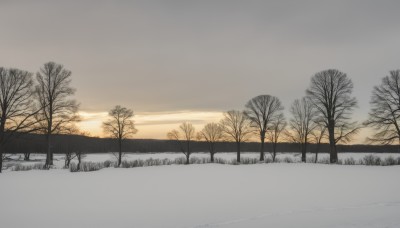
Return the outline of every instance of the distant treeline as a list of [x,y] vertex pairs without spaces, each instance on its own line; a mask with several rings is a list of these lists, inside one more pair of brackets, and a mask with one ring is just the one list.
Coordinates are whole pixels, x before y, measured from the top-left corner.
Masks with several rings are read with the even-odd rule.
[[[52,146],[53,153],[62,154],[68,152],[74,152],[78,151],[84,153],[105,153],[118,151],[118,144],[115,139],[105,138],[90,137],[78,135],[54,135]],[[141,139],[126,139],[123,143],[123,152],[139,152],[143,153],[162,152],[181,152],[179,146],[171,140]],[[46,140],[44,135],[36,134],[29,134],[18,137],[8,144],[6,148],[6,153],[46,153]],[[338,152],[376,152],[395,153],[400,152],[400,147],[392,145],[338,145]],[[300,145],[296,143],[288,143],[279,143],[277,150],[280,152],[300,152]],[[217,142],[216,146],[217,152],[236,152],[236,144],[233,142]],[[258,152],[261,144],[257,142],[247,142],[242,144],[242,152]],[[207,143],[202,141],[193,141],[192,146],[193,152],[208,152]],[[322,144],[320,148],[320,152],[329,152],[329,144]],[[310,143],[308,151],[312,153],[316,150],[316,145]],[[266,142],[266,152],[272,151],[272,145]]]

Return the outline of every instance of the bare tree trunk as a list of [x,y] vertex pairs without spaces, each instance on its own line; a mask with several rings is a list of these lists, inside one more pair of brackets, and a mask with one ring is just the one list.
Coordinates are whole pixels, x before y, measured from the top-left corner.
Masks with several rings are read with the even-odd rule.
[[264,161],[265,154],[264,153],[264,149],[265,137],[265,133],[263,133],[261,134],[261,138],[260,153],[260,161]]
[[240,159],[241,147],[240,142],[235,143],[237,144],[237,162],[240,163],[241,157]]
[[317,163],[318,161],[318,157],[320,145],[320,141],[319,143],[318,141],[317,146],[315,153],[315,159],[314,163]]
[[118,166],[119,168],[122,162],[122,141],[120,138],[118,142],[119,144],[119,151],[118,162]]
[[49,169],[52,164],[53,166],[53,163],[51,159],[51,134],[47,134],[46,140],[47,146],[47,150],[46,159],[45,168]]
[[214,161],[214,156],[215,152],[214,143],[211,143],[210,145],[210,149],[211,163],[215,162]]
[[81,161],[81,154],[78,154],[77,157],[78,159],[77,170],[80,171]]
[[272,159],[273,157],[273,162],[275,162],[276,158],[276,143],[273,142],[273,152]]
[[301,147],[301,151],[302,155],[301,160],[302,162],[306,163],[306,159],[307,145],[307,141],[306,139],[304,143],[302,143]]
[[3,156],[4,148],[3,144],[4,136],[4,128],[5,124],[2,123],[0,127],[0,173],[2,172],[3,162]]
[[66,159],[65,162],[65,168],[69,168],[71,160],[72,159]]
[[335,140],[334,135],[334,127],[330,126],[328,130],[329,130],[329,135],[330,151],[330,163],[337,163],[338,159],[337,153]]
[[187,165],[190,164],[190,155],[188,152],[186,155],[186,163]]
[[3,161],[3,147],[0,143],[0,173],[2,173]]
[[30,152],[26,152],[25,154],[24,152],[24,161],[29,161],[30,159],[30,155],[31,153]]

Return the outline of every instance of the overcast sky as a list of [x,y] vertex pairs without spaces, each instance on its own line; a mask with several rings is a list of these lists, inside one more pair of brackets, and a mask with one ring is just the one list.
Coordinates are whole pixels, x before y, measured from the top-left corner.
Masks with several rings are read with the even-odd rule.
[[[210,120],[212,115],[219,118],[221,112],[230,109],[242,109],[246,101],[259,94],[269,94],[279,97],[287,109],[295,98],[303,96],[313,74],[324,69],[336,68],[348,74],[355,84],[354,93],[360,104],[353,117],[363,122],[367,116],[371,91],[389,71],[400,68],[400,1],[350,1],[236,1],[232,0],[188,1],[149,0],[139,1],[46,1],[40,0],[30,1],[0,0],[0,65],[4,67],[15,67],[35,72],[46,62],[51,60],[62,64],[73,72],[73,86],[77,88],[76,98],[81,104],[81,110],[96,122],[91,124],[91,131],[100,131],[100,117],[117,103],[135,110],[144,129],[152,124],[153,131],[144,130],[137,136],[162,138],[173,124],[182,120],[195,120],[198,125]],[[153,116],[153,121],[146,121],[146,116]],[[201,121],[201,112],[206,117]]]

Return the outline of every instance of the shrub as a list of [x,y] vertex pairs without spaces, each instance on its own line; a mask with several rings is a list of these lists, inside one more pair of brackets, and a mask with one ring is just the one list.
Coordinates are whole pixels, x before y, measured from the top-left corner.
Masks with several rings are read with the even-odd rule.
[[32,165],[28,165],[16,164],[16,165],[12,167],[12,171],[21,171],[38,170],[45,170],[44,164],[40,163],[36,163]]
[[294,162],[292,158],[290,157],[287,157],[283,158],[282,162],[287,163],[293,163]]
[[106,168],[113,167],[115,162],[108,160],[107,160],[103,162],[104,167]]
[[200,158],[196,157],[192,157],[191,159],[190,157],[190,164],[202,164],[209,163],[211,162],[210,158],[204,157]]
[[104,168],[104,162],[81,162],[80,166],[80,170],[78,170],[78,168],[77,164],[73,163],[70,164],[70,172],[79,172],[77,171],[86,172],[97,171]]
[[315,155],[313,156],[308,156],[306,159],[307,163],[315,163]]
[[344,165],[356,165],[357,163],[355,159],[351,157],[350,158],[346,158],[344,161]]
[[268,157],[264,159],[264,162],[267,163],[272,163],[273,161],[271,157]]
[[251,158],[245,157],[241,159],[241,164],[255,164],[260,163],[258,159],[256,158]]
[[324,158],[320,158],[318,161],[318,163],[325,164],[330,164],[330,158],[328,157],[322,157]]
[[184,157],[177,157],[179,158],[175,158],[173,162],[175,164],[180,164],[178,165],[186,164],[186,158]]
[[380,157],[379,157],[372,155],[368,155],[363,158],[363,164],[366,165],[374,165],[376,166],[381,165],[381,161]]
[[221,164],[229,164],[225,159],[219,158],[214,158],[214,163]]
[[400,164],[398,162],[399,159],[396,160],[396,159],[391,156],[390,156],[386,158],[385,159],[382,163],[382,165],[389,166],[396,165]]

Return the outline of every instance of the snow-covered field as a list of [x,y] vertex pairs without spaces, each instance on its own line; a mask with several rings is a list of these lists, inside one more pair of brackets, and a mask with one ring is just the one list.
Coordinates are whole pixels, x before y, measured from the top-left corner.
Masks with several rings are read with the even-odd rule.
[[[183,153],[125,153],[123,160],[137,160],[139,159],[144,160],[151,158],[156,159],[161,159],[168,158],[172,160],[176,158],[184,157]],[[44,163],[45,159],[45,155],[41,154],[32,154],[30,158],[32,161],[23,161],[23,155],[14,155],[10,158],[14,159],[11,161],[5,161],[4,166],[10,166],[18,164],[23,165],[32,165],[36,163]],[[368,155],[372,155],[380,157],[382,159],[389,157],[398,158],[400,157],[400,153],[339,153],[339,159],[353,158],[358,161]],[[104,154],[104,153],[99,154],[93,153],[95,154],[89,154],[84,157],[83,161],[100,162],[108,160],[115,161],[116,157],[111,153]],[[300,161],[301,157],[300,153],[278,153],[276,158],[282,160],[286,157],[290,157],[294,161]],[[56,154],[54,158],[54,163],[56,168],[62,168],[64,165],[64,155]],[[221,158],[227,160],[236,159],[236,153],[218,153],[214,156],[217,158]],[[247,152],[241,154],[241,158],[259,158],[259,153]],[[210,157],[209,153],[193,153],[190,157],[196,157],[200,158],[205,157]],[[329,153],[322,153],[318,155],[320,160],[329,158]],[[314,154],[310,153],[306,156],[313,160]],[[265,155],[266,159],[271,157],[269,153],[266,153]],[[78,162],[74,158],[72,162]]]
[[[39,227],[43,228],[84,227],[247,227],[331,227],[400,227],[400,166],[351,166],[296,163],[292,164],[281,163],[277,164],[231,165],[210,164],[158,166],[127,169],[107,168],[99,171],[74,173],[61,169],[55,169],[48,171],[34,170],[23,172],[15,172],[7,171],[0,175],[0,227],[10,228]],[[183,156],[179,154],[129,154],[126,159],[166,158],[173,158]],[[86,157],[84,161],[101,161],[113,159],[109,154],[93,154]],[[339,154],[341,160],[350,155],[356,159],[363,157],[367,154]],[[217,155],[226,158],[234,158],[235,154],[225,153]],[[64,164],[60,156],[56,156],[58,166]],[[241,157],[252,156],[257,157],[257,153],[248,153]],[[288,156],[299,157],[292,154],[283,154],[279,156]],[[399,157],[398,153],[390,155],[394,157]],[[209,156],[206,154],[197,154],[197,156]],[[379,154],[384,158],[387,154]]]

